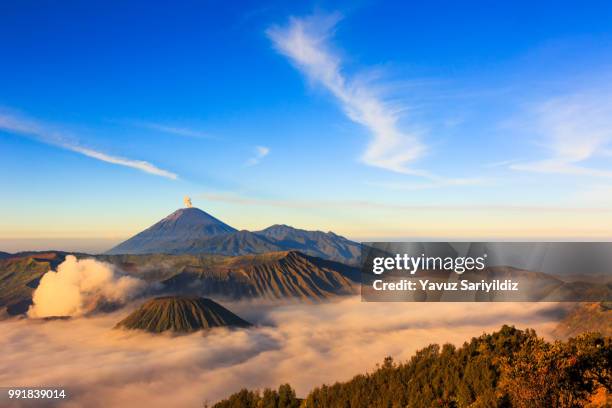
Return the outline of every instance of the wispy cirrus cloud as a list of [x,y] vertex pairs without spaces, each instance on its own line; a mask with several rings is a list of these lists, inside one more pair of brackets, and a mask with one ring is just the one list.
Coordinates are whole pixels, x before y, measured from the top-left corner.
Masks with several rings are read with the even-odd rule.
[[104,162],[132,168],[151,174],[167,178],[174,180],[178,179],[178,175],[172,172],[160,168],[146,161],[130,159],[117,156],[108,155],[108,154],[84,147],[63,145],[62,147],[67,149]]
[[398,124],[399,116],[404,107],[393,106],[378,95],[374,88],[367,83],[348,76],[343,72],[342,59],[330,49],[328,41],[341,17],[338,13],[329,15],[312,16],[304,18],[291,18],[286,26],[273,26],[267,30],[267,35],[273,42],[276,49],[293,63],[310,79],[324,86],[338,101],[346,114],[352,121],[365,127],[373,136],[361,158],[365,164],[400,173],[429,177],[429,173],[413,168],[412,164],[424,154],[426,150],[417,133],[401,130]]
[[550,157],[541,160],[523,163],[516,163],[509,166],[513,170],[595,177],[612,177],[612,168],[600,168],[589,162],[596,159],[609,156],[612,139],[612,105],[608,91],[579,93],[552,99],[535,106],[533,113],[528,121],[529,126],[534,129],[541,138],[544,148],[550,152]]
[[149,122],[136,121],[132,122],[129,122],[133,125],[147,129],[153,130],[159,132],[180,136],[191,138],[200,139],[215,139],[217,138],[205,132],[199,130],[193,129],[186,127],[166,124],[154,122]]
[[263,158],[270,154],[270,150],[268,147],[262,146],[256,146],[255,149],[255,155],[248,160],[245,164],[247,166],[253,166],[259,164]]
[[47,144],[77,153],[98,160],[108,163],[136,169],[143,172],[174,180],[178,179],[178,175],[174,173],[160,168],[146,161],[140,160],[136,160],[108,154],[82,145],[71,136],[60,130],[49,127],[30,119],[7,113],[0,112],[0,130],[14,134],[25,136]]

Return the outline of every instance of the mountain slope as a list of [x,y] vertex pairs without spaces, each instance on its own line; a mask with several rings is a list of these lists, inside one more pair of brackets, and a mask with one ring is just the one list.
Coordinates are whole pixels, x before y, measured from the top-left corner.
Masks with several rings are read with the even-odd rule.
[[308,256],[296,251],[286,251],[255,255],[216,259],[203,266],[195,265],[184,267],[182,271],[162,282],[169,293],[192,293],[204,296],[210,295],[223,296],[234,299],[259,297],[269,299],[296,298],[318,300],[355,293],[359,279],[359,269],[339,263]]
[[309,255],[337,261],[349,264],[356,264],[359,260],[361,249],[360,244],[349,240],[332,232],[312,231],[308,231],[291,227],[286,225],[274,225],[255,233],[267,238],[283,249],[288,250],[297,250]]
[[166,253],[172,252],[174,248],[181,248],[193,241],[208,238],[213,236],[235,232],[234,228],[226,224],[207,213],[197,208],[183,208],[176,211],[152,226],[120,244],[108,251],[109,254],[123,254]]
[[123,328],[133,330],[143,330],[156,333],[167,331],[188,333],[199,330],[205,330],[217,327],[247,327],[252,325],[210,299],[190,296],[165,296],[149,300],[116,325],[116,328]]
[[33,253],[14,254],[9,258],[0,260],[0,317],[4,314],[10,316],[25,313],[31,304],[32,294],[42,276],[51,269],[56,268],[58,264],[64,261],[66,253],[62,252],[37,252]]
[[165,253],[182,254],[216,254],[230,256],[237,256],[251,254],[261,254],[269,252],[297,250],[309,255],[354,265],[358,262],[360,254],[360,244],[354,242],[330,232],[326,233],[319,231],[306,231],[283,225],[278,225],[256,232],[252,232],[244,230],[190,241],[179,245],[171,243],[166,246]]
[[596,303],[578,303],[563,319],[552,332],[553,337],[560,339],[564,339],[576,336],[586,332],[598,332],[605,336],[612,336],[612,303],[608,302],[600,302]]
[[[360,278],[358,268],[305,255],[298,252],[285,251],[254,255],[231,257],[212,255],[176,255],[162,254],[140,255],[104,255],[94,256],[83,254],[74,254],[79,258],[92,258],[112,264],[127,274],[148,281],[156,291],[167,293],[217,296],[235,299],[261,297],[271,299],[295,298],[317,300],[355,293]],[[17,254],[8,259],[0,260],[0,319],[25,313],[32,302],[32,294],[43,275],[63,262],[67,254],[63,252],[36,252],[38,253]]]
[[250,231],[243,230],[232,233],[215,236],[205,239],[191,241],[186,245],[179,248],[175,248],[171,253],[184,254],[214,254],[230,256],[237,256],[251,254],[257,254],[269,252],[281,251],[285,248],[266,238]]

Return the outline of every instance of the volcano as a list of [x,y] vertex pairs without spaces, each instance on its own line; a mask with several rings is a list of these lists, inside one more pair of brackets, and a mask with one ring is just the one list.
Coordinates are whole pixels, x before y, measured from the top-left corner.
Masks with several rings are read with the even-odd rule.
[[139,308],[117,324],[115,328],[123,328],[133,330],[142,330],[155,333],[159,333],[167,331],[185,333],[201,330],[206,330],[216,327],[247,327],[252,325],[209,298],[205,298],[193,296],[165,296],[152,299],[146,302]]
[[260,231],[237,230],[202,210],[190,207],[178,210],[152,226],[106,252],[107,255],[145,255],[149,254],[200,255],[214,255],[237,256],[296,250],[308,255],[351,265],[358,265],[361,249],[361,245],[331,232],[301,230],[287,225],[274,225]]
[[[271,299],[296,298],[317,301],[357,293],[360,276],[360,269],[340,263],[309,256],[297,251],[286,251],[244,256],[208,259],[199,265],[195,262],[191,262],[179,272],[162,282],[167,291],[174,293],[188,293],[209,296],[219,296],[230,299],[259,298]],[[171,265],[172,259],[162,262],[155,262],[167,265],[174,269]]]
[[236,229],[226,224],[202,210],[192,207],[179,209],[147,229],[111,249],[107,254],[131,254],[164,253],[174,252],[175,249],[189,246],[193,241],[204,240],[216,236],[235,232]]

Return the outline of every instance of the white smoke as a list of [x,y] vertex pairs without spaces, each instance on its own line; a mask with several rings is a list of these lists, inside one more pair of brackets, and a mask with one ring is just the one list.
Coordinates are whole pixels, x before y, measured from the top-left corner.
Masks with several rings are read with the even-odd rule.
[[70,255],[58,266],[57,271],[50,271],[43,275],[38,286],[33,295],[33,304],[28,311],[28,317],[39,318],[53,316],[81,316],[93,312],[99,304],[106,302],[111,303],[124,303],[142,291],[145,286],[145,282],[136,278],[117,275],[113,266],[93,259],[85,259],[79,260],[74,256]]
[[185,196],[184,199],[184,203],[185,207],[190,208],[192,207],[192,202],[190,197],[189,196]]

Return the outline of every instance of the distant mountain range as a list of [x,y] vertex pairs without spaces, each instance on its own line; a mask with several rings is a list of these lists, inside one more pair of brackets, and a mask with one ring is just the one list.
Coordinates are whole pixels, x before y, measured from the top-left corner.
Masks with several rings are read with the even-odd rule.
[[152,283],[160,284],[164,293],[175,294],[187,294],[231,299],[260,298],[273,299],[294,298],[318,300],[356,293],[360,279],[360,272],[358,268],[340,263],[306,255],[298,251],[283,251],[233,257],[213,255],[174,255],[164,254],[142,255],[102,255],[95,257],[99,260],[110,263],[129,274]]
[[152,226],[109,250],[106,254],[150,254],[154,253],[177,254],[213,254],[233,256],[292,250],[298,250],[309,255],[353,265],[358,263],[361,249],[359,244],[331,232],[301,230],[285,225],[274,225],[263,230],[254,232],[243,230],[239,231],[198,208],[184,208],[176,211]]
[[260,298],[273,299],[294,298],[320,300],[357,293],[359,278],[359,269],[350,266],[306,255],[297,251],[288,251],[226,258],[209,259],[201,266],[193,264],[184,267],[176,274],[162,281],[165,291],[171,293],[192,293],[204,296],[216,296],[233,299],[250,298]]
[[[320,300],[357,293],[359,281],[359,268],[307,255],[297,251],[283,251],[233,257],[214,255],[182,255],[160,254],[138,255],[100,255],[74,254],[79,258],[92,258],[112,264],[126,274],[145,280],[157,294],[207,296],[216,298],[239,299],[250,298]],[[68,253],[54,251],[13,254],[9,258],[0,260],[0,319],[26,313],[32,302],[33,291],[37,288],[41,277],[64,261]]]

